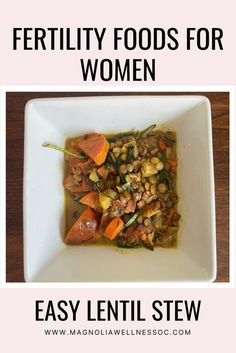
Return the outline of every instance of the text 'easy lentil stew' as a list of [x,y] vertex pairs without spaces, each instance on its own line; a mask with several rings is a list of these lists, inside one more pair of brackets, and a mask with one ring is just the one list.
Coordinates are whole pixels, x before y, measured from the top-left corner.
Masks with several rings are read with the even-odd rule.
[[143,131],[134,131],[112,135],[105,135],[97,133],[92,133],[66,140],[66,149],[48,144],[44,146],[60,150],[65,153],[66,169],[66,176],[64,180],[64,186],[66,190],[68,203],[73,207],[68,206],[69,229],[65,237],[65,244],[74,245],[84,243],[97,243],[105,241],[120,247],[128,248],[145,247],[152,250],[154,246],[167,247],[175,247],[177,243],[177,234],[180,216],[177,210],[178,197],[176,193],[176,173],[177,167],[176,144],[176,134],[171,131],[164,131],[156,129],[156,125],[152,125]]

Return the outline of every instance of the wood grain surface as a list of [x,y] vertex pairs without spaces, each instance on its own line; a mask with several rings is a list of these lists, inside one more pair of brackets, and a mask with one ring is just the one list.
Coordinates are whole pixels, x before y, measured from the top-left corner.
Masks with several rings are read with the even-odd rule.
[[[7,145],[6,158],[6,183],[7,187],[6,194],[7,198],[6,221],[6,282],[24,282],[23,269],[23,200],[22,196],[23,182],[23,163],[24,141],[24,109],[27,101],[34,98],[55,97],[105,95],[136,95],[142,93],[104,93],[46,92],[10,92],[6,94],[6,141]],[[229,282],[229,94],[226,92],[205,92],[161,93],[145,92],[146,95],[174,95],[178,94],[183,95],[189,94],[206,96],[210,99],[212,111],[214,160],[215,178],[216,204],[217,249],[217,282]]]

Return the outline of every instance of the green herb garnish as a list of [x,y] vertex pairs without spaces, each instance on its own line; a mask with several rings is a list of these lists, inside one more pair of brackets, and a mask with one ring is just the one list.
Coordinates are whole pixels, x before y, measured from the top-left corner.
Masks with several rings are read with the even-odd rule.
[[113,165],[115,168],[116,166],[116,159],[113,153],[110,151],[108,154],[108,158]]
[[79,155],[76,154],[69,151],[65,149],[60,147],[53,144],[44,144],[41,146],[46,147],[60,151],[64,153],[68,154],[77,158],[84,158],[83,156]]
[[128,227],[135,222],[136,218],[140,215],[140,211],[138,210],[129,220],[124,226],[126,229]]
[[154,124],[150,126],[146,129],[141,132],[139,138],[144,138],[148,136],[149,133],[150,135],[150,133],[154,128],[155,130],[156,124]]

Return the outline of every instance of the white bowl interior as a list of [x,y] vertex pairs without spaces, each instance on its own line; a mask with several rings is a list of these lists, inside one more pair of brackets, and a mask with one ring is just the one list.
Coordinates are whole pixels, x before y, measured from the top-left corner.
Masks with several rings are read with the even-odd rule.
[[[213,281],[216,275],[215,208],[210,103],[204,96],[120,96],[118,97],[99,97],[44,99],[31,100],[27,103],[25,115],[25,154],[24,177],[24,265],[26,281],[53,282],[70,282],[163,281]],[[178,160],[177,189],[180,198],[178,208],[182,217],[178,248],[174,249],[165,249],[157,248],[152,252],[145,249],[126,250],[108,246],[66,246],[63,241],[65,224],[63,177],[63,153],[40,147],[47,142],[63,146],[66,138],[79,135],[91,131],[110,133],[144,128],[154,123],[162,128],[176,131]]]

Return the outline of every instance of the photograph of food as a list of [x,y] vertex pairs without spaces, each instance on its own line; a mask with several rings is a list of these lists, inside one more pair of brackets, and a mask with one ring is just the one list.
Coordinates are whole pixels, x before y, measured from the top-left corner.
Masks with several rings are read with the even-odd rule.
[[65,153],[66,171],[66,176],[64,180],[64,186],[67,191],[66,195],[67,217],[67,233],[64,240],[67,245],[76,245],[86,242],[111,244],[124,248],[136,248],[142,246],[151,250],[156,246],[167,247],[175,247],[177,243],[177,233],[180,216],[177,211],[176,176],[177,172],[176,135],[173,131],[160,131],[154,124],[142,131],[133,131],[112,135],[104,135],[95,132],[66,140],[66,149],[50,144],[43,145]]
[[106,92],[8,92],[6,96],[7,120],[7,195],[6,282],[31,282],[118,283],[141,282],[149,283],[172,282],[199,282],[204,283],[229,281],[229,230],[228,226],[229,172],[229,93],[225,92]]

